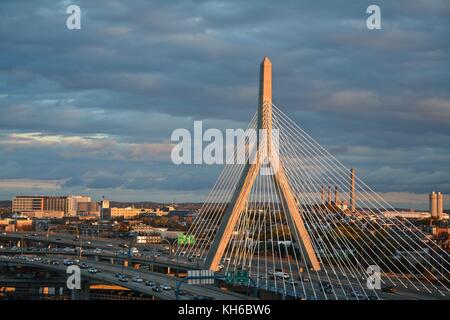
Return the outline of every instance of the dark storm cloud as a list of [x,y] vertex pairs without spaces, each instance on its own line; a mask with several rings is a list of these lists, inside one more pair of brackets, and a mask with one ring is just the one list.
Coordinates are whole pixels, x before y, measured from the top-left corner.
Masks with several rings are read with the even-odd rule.
[[[425,193],[438,186],[441,191],[450,193],[450,149],[450,75],[450,4],[445,0],[378,1],[382,12],[382,31],[368,31],[365,26],[367,2],[359,1],[142,1],[50,1],[1,1],[0,9],[0,159],[4,165],[0,170],[0,179],[53,179],[66,181],[62,191],[98,190],[107,189],[116,197],[130,197],[129,190],[184,190],[198,201],[213,182],[219,168],[203,168],[204,175],[190,166],[173,168],[163,145],[169,140],[172,129],[183,127],[191,129],[193,119],[208,119],[208,126],[235,128],[244,126],[256,109],[258,63],[264,55],[269,55],[274,63],[274,101],[308,132],[331,150],[348,166],[356,166],[364,177],[381,191],[399,191]],[[69,2],[80,5],[82,12],[82,30],[70,31],[65,28],[65,9]],[[0,196],[9,197],[11,193],[0,191]],[[413,184],[407,176],[415,176]],[[39,134],[31,137],[19,134]],[[388,183],[395,176],[395,183]]]

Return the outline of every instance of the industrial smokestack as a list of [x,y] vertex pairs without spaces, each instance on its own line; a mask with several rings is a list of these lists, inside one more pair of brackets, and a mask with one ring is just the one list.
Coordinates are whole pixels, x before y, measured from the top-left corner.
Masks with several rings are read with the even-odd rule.
[[335,186],[335,204],[338,205],[339,203],[338,187],[339,186]]
[[353,168],[351,168],[350,181],[350,208],[353,213],[356,209],[356,204],[355,185],[355,169]]
[[331,186],[328,186],[328,204],[331,204],[332,200],[331,195]]
[[325,194],[324,187],[322,184],[321,189],[321,200],[322,204],[325,204]]
[[437,196],[435,192],[433,192],[435,191],[431,192],[429,200],[430,200],[430,208],[431,218],[437,218]]
[[441,192],[438,192],[437,195],[437,216],[440,221],[441,219],[442,221],[444,212],[443,209],[443,196]]

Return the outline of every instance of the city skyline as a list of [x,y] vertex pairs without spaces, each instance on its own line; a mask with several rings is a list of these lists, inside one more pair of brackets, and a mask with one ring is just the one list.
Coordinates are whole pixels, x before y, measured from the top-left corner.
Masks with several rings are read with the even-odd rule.
[[307,131],[348,167],[355,167],[360,177],[392,205],[408,208],[427,209],[429,192],[435,191],[444,193],[445,208],[450,207],[450,200],[445,195],[450,193],[450,94],[448,89],[450,46],[446,36],[450,27],[448,5],[444,1],[400,3],[379,2],[383,12],[383,29],[376,33],[365,29],[365,4],[303,4],[288,1],[283,8],[270,4],[226,2],[169,4],[137,2],[125,6],[113,1],[95,3],[79,1],[83,14],[82,29],[73,33],[65,28],[65,3],[41,2],[37,5],[5,1],[1,3],[0,87],[0,200],[9,200],[16,194],[87,194],[98,200],[103,195],[118,201],[202,202],[221,170],[221,166],[175,166],[170,161],[170,132],[177,128],[192,129],[194,120],[203,120],[206,127],[220,128],[245,128],[255,109],[258,83],[254,63],[267,54],[277,62],[274,100]]

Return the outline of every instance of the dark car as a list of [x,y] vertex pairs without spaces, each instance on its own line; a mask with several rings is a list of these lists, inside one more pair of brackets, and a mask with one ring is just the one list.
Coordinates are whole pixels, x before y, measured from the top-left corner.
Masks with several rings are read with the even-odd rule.
[[213,298],[212,297],[197,295],[192,298],[195,300],[213,300]]
[[187,295],[187,292],[182,290],[179,290],[178,293],[179,295],[183,296]]
[[161,287],[157,286],[156,286],[152,288],[152,291],[158,292],[162,292],[163,291]]
[[397,289],[395,287],[391,286],[386,286],[388,287],[384,287],[383,286],[382,291],[389,293],[396,293],[397,291]]

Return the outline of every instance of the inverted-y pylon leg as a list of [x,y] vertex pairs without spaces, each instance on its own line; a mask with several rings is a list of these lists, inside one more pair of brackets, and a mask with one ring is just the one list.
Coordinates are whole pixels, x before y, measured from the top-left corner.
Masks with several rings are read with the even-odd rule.
[[[320,264],[314,251],[311,240],[303,221],[299,208],[295,198],[291,187],[282,167],[280,166],[277,173],[276,172],[275,180],[279,187],[282,203],[283,201],[283,208],[288,209],[288,214],[286,215],[291,233],[291,240],[297,240],[297,243],[302,247],[302,251],[311,267],[316,271],[320,271]],[[296,229],[297,234],[294,233]]]

